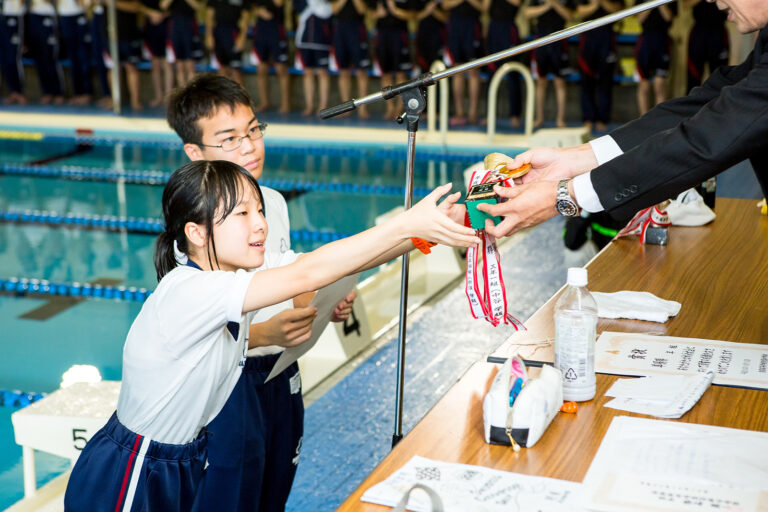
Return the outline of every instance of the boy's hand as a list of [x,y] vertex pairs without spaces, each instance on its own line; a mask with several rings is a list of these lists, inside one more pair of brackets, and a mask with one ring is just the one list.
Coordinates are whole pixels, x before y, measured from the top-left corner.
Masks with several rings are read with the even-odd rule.
[[349,318],[353,308],[353,304],[357,294],[356,290],[352,290],[341,302],[339,302],[335,308],[331,317],[331,322],[341,322]]
[[312,323],[317,314],[317,309],[312,307],[296,308],[284,310],[264,322],[251,325],[250,334],[252,341],[250,347],[274,345],[285,347],[291,347],[299,345],[309,340],[311,336],[311,329]]

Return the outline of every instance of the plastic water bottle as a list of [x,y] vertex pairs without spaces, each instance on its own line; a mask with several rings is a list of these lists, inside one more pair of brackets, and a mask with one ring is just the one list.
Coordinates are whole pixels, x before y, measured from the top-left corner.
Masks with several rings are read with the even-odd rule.
[[563,373],[563,400],[568,401],[589,401],[595,396],[596,384],[594,365],[594,358],[597,318],[597,304],[587,288],[587,270],[583,268],[568,268],[567,288],[555,305],[555,325],[554,366]]

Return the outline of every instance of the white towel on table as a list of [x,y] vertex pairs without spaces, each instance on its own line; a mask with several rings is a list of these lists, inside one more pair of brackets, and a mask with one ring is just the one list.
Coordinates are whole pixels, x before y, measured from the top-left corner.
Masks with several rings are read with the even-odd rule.
[[666,210],[670,221],[673,225],[684,226],[701,226],[710,222],[715,218],[715,214],[704,202],[700,194],[694,189],[690,189],[682,193],[667,206]]
[[681,303],[662,299],[649,292],[621,291],[612,293],[591,292],[598,306],[598,316],[602,318],[624,318],[658,322],[662,323],[667,321],[669,317],[677,315],[681,307]]

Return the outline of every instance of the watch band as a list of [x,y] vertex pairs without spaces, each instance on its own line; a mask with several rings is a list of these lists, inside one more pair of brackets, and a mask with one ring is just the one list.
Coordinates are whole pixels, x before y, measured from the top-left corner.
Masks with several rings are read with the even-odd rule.
[[568,217],[574,217],[578,215],[580,211],[579,207],[568,191],[568,184],[570,180],[567,179],[558,181],[555,209],[562,215]]

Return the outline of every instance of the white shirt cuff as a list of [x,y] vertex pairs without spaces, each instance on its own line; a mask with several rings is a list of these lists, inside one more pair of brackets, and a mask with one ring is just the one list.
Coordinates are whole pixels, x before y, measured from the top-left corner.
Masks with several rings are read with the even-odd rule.
[[604,210],[598,196],[595,191],[591,181],[590,172],[575,177],[572,181],[573,182],[574,198],[580,207],[584,210],[591,213],[599,212]]
[[597,161],[598,165],[601,165],[623,154],[623,152],[613,138],[609,135],[605,135],[589,142]]

